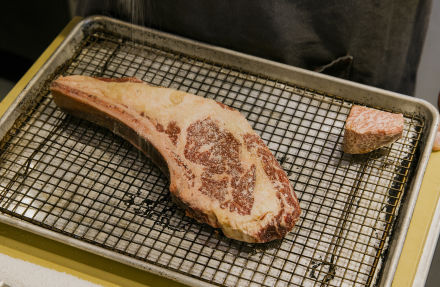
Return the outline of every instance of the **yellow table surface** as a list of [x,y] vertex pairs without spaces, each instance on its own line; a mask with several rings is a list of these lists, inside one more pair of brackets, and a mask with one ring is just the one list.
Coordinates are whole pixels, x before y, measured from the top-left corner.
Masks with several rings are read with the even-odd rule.
[[[0,253],[59,271],[64,272],[103,286],[185,286],[175,282],[152,274],[78,249],[16,228],[11,226],[0,223]],[[440,152],[431,154],[414,212],[394,279],[393,286],[411,286],[415,276],[419,262],[439,197],[440,193]],[[71,30],[81,19],[75,17],[56,38],[18,83],[14,87],[0,104],[0,117],[33,76],[50,56]]]

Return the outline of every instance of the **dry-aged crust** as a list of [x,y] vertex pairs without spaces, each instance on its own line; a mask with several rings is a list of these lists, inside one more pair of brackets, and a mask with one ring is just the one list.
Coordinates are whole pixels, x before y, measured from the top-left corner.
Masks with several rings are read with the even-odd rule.
[[[297,198],[285,173],[267,147],[251,128],[245,119],[234,109],[213,101],[170,89],[151,87],[134,78],[116,79],[108,79],[74,76],[61,77],[52,83],[51,89],[55,102],[62,108],[72,114],[106,127],[126,139],[152,159],[170,177],[170,191],[175,202],[186,210],[187,215],[222,230],[225,235],[234,239],[250,242],[265,242],[281,238],[292,229],[299,217],[300,210]],[[148,105],[160,105],[159,109],[142,106],[144,102]]]
[[[276,191],[276,195],[280,200],[281,207],[280,212],[276,215],[273,223],[264,227],[259,233],[259,237],[266,241],[270,238],[279,236],[283,237],[293,226],[299,217],[300,211],[284,215],[282,211],[286,202],[289,205],[294,205],[297,200],[296,194],[290,192],[290,183],[287,177],[284,176],[284,172],[279,164],[273,156],[270,151],[260,138],[255,134],[246,134],[244,137],[246,148],[249,150],[256,151],[263,163],[263,169],[271,181]],[[285,224],[283,225],[280,223],[284,220]]]
[[367,153],[379,148],[390,144],[402,137],[404,121],[402,114],[396,114],[356,105],[353,105],[346,121],[343,146],[344,152],[352,154],[360,154]]

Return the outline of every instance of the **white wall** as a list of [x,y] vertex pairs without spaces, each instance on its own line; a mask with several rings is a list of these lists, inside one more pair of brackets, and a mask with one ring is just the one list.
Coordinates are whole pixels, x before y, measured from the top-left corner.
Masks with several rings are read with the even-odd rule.
[[428,101],[437,107],[437,100],[440,90],[440,0],[432,0],[432,7],[429,26],[428,27],[427,35],[423,49],[421,60],[419,66],[416,84],[415,96],[424,99]]
[[[437,107],[437,100],[440,90],[440,0],[432,0],[432,8],[429,25],[420,63],[417,78],[415,94],[416,97],[425,99]],[[440,240],[437,245],[425,286],[426,287],[435,287],[439,286],[440,278]]]

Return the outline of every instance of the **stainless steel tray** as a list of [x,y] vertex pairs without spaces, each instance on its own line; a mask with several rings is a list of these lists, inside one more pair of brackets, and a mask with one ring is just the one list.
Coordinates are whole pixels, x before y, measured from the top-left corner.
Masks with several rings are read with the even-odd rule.
[[[192,285],[203,286],[212,284],[234,286],[357,286],[390,285],[394,274],[433,141],[438,119],[437,111],[425,101],[311,72],[125,23],[105,17],[90,17],[79,23],[9,108],[0,121],[0,221],[136,267]],[[169,201],[167,179],[149,161],[128,144],[108,131],[67,115],[56,107],[48,90],[49,82],[59,74],[79,74],[109,77],[135,76],[149,83],[170,87],[215,99],[238,109],[262,137],[287,172],[299,197],[303,213],[295,229],[282,240],[268,244],[253,245],[227,239],[211,228],[189,219]],[[346,155],[341,150],[344,122],[353,103],[405,114],[404,137],[391,146],[363,156]]]

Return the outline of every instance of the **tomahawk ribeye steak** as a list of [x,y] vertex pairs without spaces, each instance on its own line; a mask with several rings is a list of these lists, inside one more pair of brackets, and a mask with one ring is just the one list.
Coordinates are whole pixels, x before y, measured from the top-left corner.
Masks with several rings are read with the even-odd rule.
[[124,138],[151,158],[169,177],[171,194],[174,201],[185,209],[187,215],[199,221],[221,229],[227,237],[247,242],[266,242],[284,237],[292,229],[301,214],[297,198],[287,176],[268,148],[242,115],[234,109],[215,101],[172,89],[152,86],[134,78],[113,79],[97,78],[76,75],[57,78],[51,85],[51,91],[56,104],[69,113],[106,127]]

